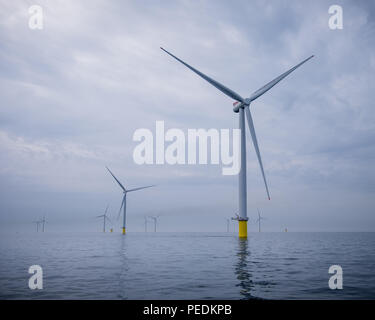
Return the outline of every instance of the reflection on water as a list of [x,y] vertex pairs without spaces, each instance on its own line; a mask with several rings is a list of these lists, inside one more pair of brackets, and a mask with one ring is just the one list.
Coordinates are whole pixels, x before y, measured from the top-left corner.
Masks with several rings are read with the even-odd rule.
[[119,245],[120,250],[119,255],[121,263],[120,265],[121,267],[120,271],[119,284],[119,297],[117,298],[124,299],[128,299],[127,294],[127,281],[129,270],[127,255],[127,242],[126,240],[127,236],[121,235],[120,246]]
[[236,277],[240,282],[235,286],[240,286],[240,293],[243,299],[248,299],[252,298],[251,291],[253,285],[252,276],[249,271],[249,267],[248,258],[250,254],[248,247],[248,239],[238,239],[237,256],[235,267],[235,271]]

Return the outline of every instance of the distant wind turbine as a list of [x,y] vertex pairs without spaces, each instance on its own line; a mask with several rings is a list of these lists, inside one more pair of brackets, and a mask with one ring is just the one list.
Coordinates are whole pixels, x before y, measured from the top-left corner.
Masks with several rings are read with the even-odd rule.
[[256,223],[258,223],[258,231],[261,232],[261,220],[265,220],[265,218],[261,216],[259,209],[257,207],[258,215],[258,220],[257,218]]
[[144,224],[145,232],[147,232],[147,218],[148,217],[144,216]]
[[226,218],[227,224],[227,232],[229,232],[230,219]]
[[106,221],[107,219],[110,223],[111,221],[108,216],[107,213],[109,206],[108,204],[103,215],[96,216],[96,218],[103,218],[103,232],[107,231],[106,230]]
[[[239,213],[235,213],[235,216],[230,218],[232,219],[230,220],[239,221],[240,219],[240,218],[238,214]],[[235,225],[234,227],[234,232],[235,230]]]
[[45,230],[45,225],[46,219],[45,221],[45,216],[43,216],[43,219],[39,222],[42,223],[42,232],[46,231]]
[[126,189],[121,183],[114,175],[110,170],[108,167],[106,167],[107,169],[114,179],[119,185],[123,191],[123,197],[120,209],[118,215],[118,219],[121,213],[121,209],[123,208],[123,221],[122,234],[125,234],[126,232],[126,197],[128,192],[138,191],[139,190],[147,188],[154,187],[154,185],[152,185],[141,187],[130,189]]
[[154,232],[156,232],[157,228],[157,221],[160,216],[150,216],[149,218],[153,219],[154,221]]
[[248,219],[247,214],[247,194],[246,171],[246,144],[245,121],[245,112],[253,143],[259,163],[265,186],[268,198],[269,200],[270,198],[268,187],[266,180],[260,153],[257,140],[254,126],[250,110],[250,103],[258,98],[269,90],[293,71],[313,57],[313,55],[303,61],[279,76],[251,94],[249,98],[244,98],[232,90],[220,83],[199,71],[161,47],[162,50],[187,67],[226,95],[235,100],[233,111],[239,114],[239,125],[241,132],[241,168],[239,174],[239,237],[247,238],[247,223]]
[[34,221],[33,223],[37,224],[36,225],[36,231],[39,232],[39,224],[42,222],[40,221]]

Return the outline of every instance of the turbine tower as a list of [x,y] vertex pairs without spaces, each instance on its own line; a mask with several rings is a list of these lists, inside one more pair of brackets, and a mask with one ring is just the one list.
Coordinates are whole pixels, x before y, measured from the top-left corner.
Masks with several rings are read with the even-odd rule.
[[46,231],[45,230],[45,225],[46,219],[45,221],[45,216],[43,216],[43,219],[39,222],[42,223],[42,232]]
[[42,222],[40,221],[34,221],[33,223],[37,224],[36,225],[36,231],[39,232],[39,224]]
[[145,232],[147,232],[147,216],[144,216],[144,224]]
[[258,219],[256,221],[258,224],[258,231],[261,232],[261,220],[265,220],[265,218],[261,216],[259,209],[257,207],[258,215]]
[[157,219],[161,216],[150,216],[149,218],[153,219],[154,221],[154,232],[156,232],[157,228]]
[[107,169],[114,179],[119,185],[123,191],[123,197],[120,209],[118,215],[118,219],[121,213],[121,209],[123,208],[123,219],[122,234],[125,234],[126,232],[126,197],[128,192],[138,191],[139,190],[147,188],[153,187],[154,185],[147,186],[130,189],[126,189],[121,183],[114,175],[110,170],[108,167],[106,167]]
[[110,223],[111,221],[108,216],[107,213],[109,206],[108,204],[103,215],[96,216],[96,218],[103,218],[103,232],[107,231],[106,230],[106,219],[107,221],[107,218]]
[[254,126],[249,106],[255,100],[269,90],[293,71],[313,57],[313,55],[303,61],[279,76],[251,94],[249,98],[243,98],[237,93],[199,71],[161,47],[162,50],[184,65],[198,75],[222,92],[231,98],[235,100],[233,111],[239,114],[239,127],[241,131],[241,165],[239,175],[239,219],[239,238],[247,238],[247,223],[248,219],[247,214],[247,194],[246,171],[246,150],[245,113],[248,124],[253,143],[260,167],[264,182],[268,198],[270,200],[269,192],[262,163]]

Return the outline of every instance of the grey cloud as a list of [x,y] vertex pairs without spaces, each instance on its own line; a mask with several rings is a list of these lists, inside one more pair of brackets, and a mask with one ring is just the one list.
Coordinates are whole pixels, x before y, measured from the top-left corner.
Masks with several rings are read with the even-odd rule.
[[[267,201],[252,145],[248,142],[249,211],[260,205],[268,216],[268,230],[281,230],[285,223],[297,230],[373,230],[375,221],[372,213],[375,181],[373,170],[375,127],[374,95],[373,90],[375,62],[374,47],[374,6],[369,2],[337,1],[344,8],[344,29],[335,31],[328,28],[328,1],[238,1],[234,4],[226,1],[82,1],[39,1],[45,12],[45,28],[41,31],[32,31],[27,28],[28,8],[33,1],[0,1],[0,88],[1,106],[0,111],[1,191],[0,218],[4,225],[13,221],[31,220],[44,209],[56,220],[76,220],[83,224],[92,213],[110,202],[114,215],[120,200],[118,191],[103,167],[108,165],[130,184],[157,183],[159,187],[132,198],[129,205],[131,227],[142,230],[141,216],[151,208],[160,208],[167,216],[183,218],[186,229],[209,228],[212,212],[217,215],[216,230],[221,230],[221,219],[233,213],[237,208],[236,177],[223,177],[218,166],[137,166],[132,162],[133,132],[140,127],[154,130],[155,120],[164,120],[168,128],[237,128],[237,119],[232,111],[232,101],[161,52],[161,45],[239,93],[246,96],[296,63],[314,53],[316,57],[253,104],[252,111],[271,193],[271,202]],[[177,220],[171,217],[164,230],[178,230]],[[195,219],[189,218],[189,213],[202,217],[202,222],[198,228]],[[358,210],[357,220],[353,222],[351,213]]]

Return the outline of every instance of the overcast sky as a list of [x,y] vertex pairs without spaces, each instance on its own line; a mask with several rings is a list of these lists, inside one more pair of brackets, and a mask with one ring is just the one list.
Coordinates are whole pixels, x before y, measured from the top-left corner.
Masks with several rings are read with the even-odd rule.
[[[145,127],[155,132],[155,121],[164,120],[166,128],[181,128],[185,133],[188,128],[237,128],[238,116],[231,111],[233,101],[160,50],[160,45],[245,97],[292,66],[311,55],[316,56],[252,104],[252,112],[271,196],[268,202],[252,143],[247,140],[248,200],[249,230],[257,230],[254,222],[257,207],[263,212],[265,231],[281,231],[286,227],[291,231],[375,231],[375,107],[375,40],[375,4],[369,1],[96,1],[14,1],[0,0],[0,221],[2,230],[32,230],[32,221],[46,215],[49,230],[101,230],[100,222],[93,219],[110,204],[110,214],[115,220],[121,201],[121,191],[105,169],[106,164],[128,188],[156,183],[156,188],[136,192],[128,195],[128,231],[143,231],[143,215],[160,214],[160,231],[226,231],[226,220],[238,209],[237,176],[222,176],[220,165],[136,165],[131,156],[137,143],[132,140],[134,130]],[[44,11],[44,30],[30,30],[28,8],[34,4],[41,5]],[[328,7],[337,3],[343,7],[343,30],[330,30]],[[114,224],[119,232],[120,221]]]

